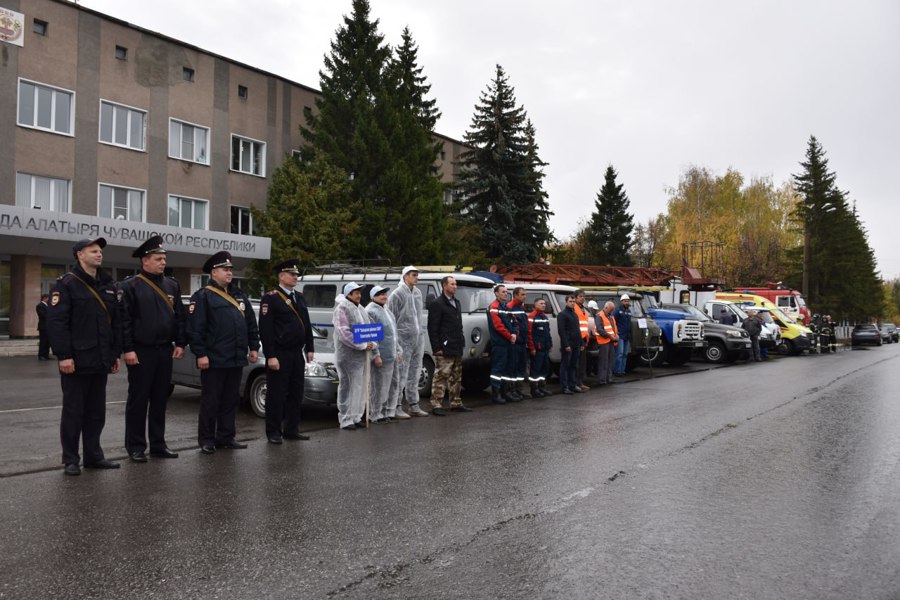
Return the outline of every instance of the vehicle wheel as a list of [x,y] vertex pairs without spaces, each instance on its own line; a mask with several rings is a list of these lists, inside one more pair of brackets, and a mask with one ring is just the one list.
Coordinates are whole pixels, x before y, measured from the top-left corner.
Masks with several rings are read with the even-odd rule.
[[432,385],[435,365],[431,357],[425,355],[423,358],[421,371],[419,381],[419,394],[420,398],[430,398],[432,391]]
[[705,351],[704,357],[707,362],[714,363],[724,363],[727,359],[727,355],[725,346],[721,341],[715,340],[711,340]]
[[267,381],[266,374],[263,372],[253,378],[247,387],[245,398],[246,402],[255,415],[261,418],[265,418],[265,407],[267,387]]
[[649,354],[645,351],[638,355],[636,367],[637,366],[659,368],[665,361],[665,347],[662,349],[651,350]]
[[794,353],[794,345],[791,340],[789,340],[782,338],[777,348],[778,354],[784,356],[790,355]]
[[489,371],[474,373],[468,376],[463,376],[462,383],[463,388],[467,391],[478,392],[482,391],[490,385],[490,376]]

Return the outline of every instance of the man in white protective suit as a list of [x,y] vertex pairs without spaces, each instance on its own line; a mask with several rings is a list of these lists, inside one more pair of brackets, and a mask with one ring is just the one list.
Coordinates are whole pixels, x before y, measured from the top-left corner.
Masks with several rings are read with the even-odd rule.
[[419,272],[415,266],[407,266],[402,269],[401,281],[395,289],[390,293],[387,305],[388,310],[394,315],[397,325],[397,335],[403,357],[399,370],[400,387],[409,407],[409,415],[398,406],[395,416],[401,419],[410,416],[424,417],[429,414],[420,408],[418,388],[427,331],[424,304],[421,291],[417,287]]
[[364,416],[366,396],[368,392],[365,374],[366,363],[370,352],[378,347],[374,342],[354,343],[353,326],[369,324],[370,320],[365,310],[360,304],[362,286],[350,281],[343,287],[343,294],[336,298],[337,305],[334,310],[333,321],[335,332],[335,361],[339,379],[337,401],[340,428],[349,432],[360,428],[365,429]]

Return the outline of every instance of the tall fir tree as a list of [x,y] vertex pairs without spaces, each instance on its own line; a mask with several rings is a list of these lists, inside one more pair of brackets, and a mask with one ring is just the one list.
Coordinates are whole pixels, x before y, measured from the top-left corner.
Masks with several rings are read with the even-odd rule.
[[848,204],[845,193],[836,186],[836,174],[830,170],[824,149],[815,136],[811,136],[807,146],[806,160],[800,163],[803,171],[793,176],[799,199],[792,214],[803,235],[804,243],[789,253],[794,268],[788,282],[804,290],[807,301],[815,312],[829,313],[840,318],[863,319],[880,313],[881,284],[874,254],[869,245],[865,230],[856,213]]
[[480,227],[479,242],[485,254],[492,259],[508,264],[535,262],[541,255],[545,244],[551,240],[546,223],[549,211],[542,185],[544,163],[538,158],[533,125],[529,134],[524,107],[517,105],[514,91],[502,67],[497,64],[494,78],[479,98],[471,124],[463,139],[473,148],[461,154],[459,163],[461,167],[458,186],[458,207],[465,220]]
[[622,266],[632,266],[631,256],[632,236],[634,230],[633,215],[629,213],[630,202],[624,190],[624,185],[616,182],[618,175],[612,165],[608,165],[605,174],[605,182],[595,199],[595,209],[591,216],[587,231],[588,240],[582,260],[582,264]]

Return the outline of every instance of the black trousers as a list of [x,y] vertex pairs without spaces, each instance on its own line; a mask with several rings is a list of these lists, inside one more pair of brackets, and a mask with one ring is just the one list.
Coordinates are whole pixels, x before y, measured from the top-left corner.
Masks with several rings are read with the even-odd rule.
[[104,460],[104,454],[100,444],[100,437],[105,423],[107,372],[95,374],[61,374],[61,384],[63,399],[60,433],[62,448],[62,464],[79,464],[79,441],[83,446],[85,464],[92,464]]
[[125,447],[128,453],[147,450],[147,432],[149,432],[150,451],[160,451],[166,449],[165,434],[166,407],[172,375],[173,361],[172,356],[173,348],[171,344],[156,346],[138,346],[134,349],[140,364],[128,366],[128,381],[129,385],[125,411]]
[[39,330],[39,346],[38,357],[49,359],[49,353],[50,349],[48,332],[45,330]]
[[283,434],[291,435],[299,433],[299,429],[301,418],[301,407],[304,393],[305,375],[305,360],[303,351],[278,352],[279,370],[267,369],[267,384],[265,409],[266,413],[266,435],[279,435]]
[[201,371],[201,383],[202,387],[198,429],[198,439],[199,445],[218,443],[225,444],[234,441],[236,429],[235,424],[235,419],[240,397],[240,382],[243,368],[239,366],[228,368],[211,368]]

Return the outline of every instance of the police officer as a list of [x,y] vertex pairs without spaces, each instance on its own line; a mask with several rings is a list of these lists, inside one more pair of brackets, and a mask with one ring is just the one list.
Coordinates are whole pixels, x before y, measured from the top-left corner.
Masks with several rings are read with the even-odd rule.
[[502,284],[496,284],[493,289],[496,299],[489,305],[487,312],[488,327],[491,340],[491,370],[490,374],[491,390],[491,401],[502,405],[508,401],[519,401],[516,397],[509,395],[509,390],[511,379],[509,372],[509,357],[511,349],[517,338],[517,321],[513,319],[507,306],[508,294],[506,286]]
[[549,353],[552,347],[552,337],[549,319],[544,311],[546,310],[546,298],[538,298],[534,304],[534,310],[528,314],[528,346],[531,357],[529,379],[532,398],[539,398],[551,395],[546,389],[546,380],[549,375]]
[[48,331],[52,349],[58,360],[63,398],[61,429],[62,456],[65,475],[80,475],[79,439],[83,447],[85,468],[116,469],[120,465],[105,459],[100,443],[100,438],[105,422],[107,375],[118,373],[121,344],[121,332],[116,300],[116,289],[112,278],[100,268],[106,243],[104,238],[79,240],[72,248],[77,262],[72,271],[60,277],[52,290],[48,312]]
[[198,441],[203,454],[212,454],[218,449],[244,449],[246,445],[235,440],[235,417],[239,402],[242,370],[249,362],[254,363],[258,360],[259,333],[254,312],[247,296],[241,289],[232,287],[233,269],[230,253],[223,251],[212,255],[203,265],[203,272],[211,275],[209,284],[192,295],[188,309],[187,330],[191,349],[201,373],[201,400],[198,429]]
[[267,367],[266,416],[266,433],[268,441],[273,444],[281,444],[283,438],[295,440],[309,440],[308,436],[299,432],[302,399],[304,394],[305,370],[306,362],[314,359],[314,337],[309,315],[302,293],[295,291],[299,275],[299,269],[296,259],[290,259],[277,264],[274,269],[279,285],[264,295],[260,304],[259,331]]
[[119,286],[119,309],[122,326],[122,343],[129,385],[125,411],[125,447],[132,462],[147,463],[146,450],[148,429],[150,455],[159,458],[177,458],[178,454],[168,448],[165,439],[166,408],[174,359],[182,359],[187,344],[185,328],[185,311],[178,282],[173,278],[165,276],[166,253],[160,236],[152,236],[134,251],[132,256],[140,260],[141,268],[139,273],[124,280]]

